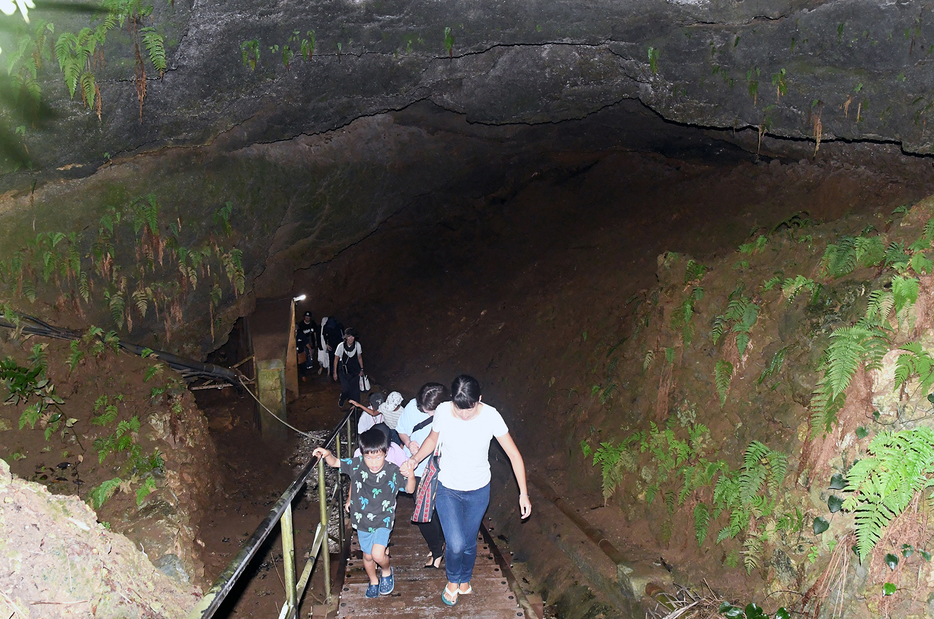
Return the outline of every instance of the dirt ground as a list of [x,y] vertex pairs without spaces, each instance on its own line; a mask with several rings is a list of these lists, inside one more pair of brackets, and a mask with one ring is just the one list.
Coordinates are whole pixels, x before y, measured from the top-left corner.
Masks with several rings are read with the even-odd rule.
[[[827,144],[816,161],[762,160],[736,153],[701,161],[624,152],[554,155],[552,168],[472,204],[422,204],[395,216],[370,237],[331,260],[296,274],[294,293],[311,295],[298,310],[336,316],[358,330],[372,381],[410,398],[425,381],[449,383],[459,372],[478,377],[486,400],[502,411],[528,464],[621,549],[637,560],[667,565],[740,596],[760,585],[714,560],[697,562],[696,552],[680,544],[661,544],[647,522],[633,521],[624,504],[603,502],[599,476],[579,449],[580,423],[611,433],[628,421],[626,409],[644,395],[622,385],[613,409],[580,407],[605,374],[609,353],[631,336],[638,299],[656,285],[657,255],[671,250],[707,260],[728,254],[758,232],[768,231],[796,214],[824,222],[850,214],[889,213],[896,207],[934,193],[931,163],[880,147],[859,151]],[[222,490],[205,506],[200,522],[190,524],[207,583],[219,574],[294,477],[298,439],[293,433],[284,444],[270,445],[258,439],[251,399],[230,391],[198,393],[198,405],[206,414],[218,457],[212,478]],[[281,552],[271,540],[269,554],[256,562],[255,577],[227,611],[230,616],[267,616],[275,611],[281,589]],[[61,490],[75,493],[76,478],[90,484],[83,467],[56,468],[69,458],[38,457],[48,444],[39,432],[35,445],[4,444],[5,454],[29,454],[10,464],[24,478],[65,485]],[[338,419],[336,386],[317,374],[301,385],[301,398],[290,406],[289,418],[298,428],[327,429]],[[555,604],[568,589],[582,582],[559,554],[515,547],[539,581],[543,595]],[[505,541],[519,525],[508,482],[495,494],[490,513]],[[712,435],[735,428],[734,417],[709,415]],[[614,616],[598,599],[576,616]],[[111,505],[132,508],[130,493],[118,493]],[[531,527],[522,528],[522,542],[535,546]],[[310,532],[297,523],[299,537]],[[551,548],[544,537],[538,547]]]

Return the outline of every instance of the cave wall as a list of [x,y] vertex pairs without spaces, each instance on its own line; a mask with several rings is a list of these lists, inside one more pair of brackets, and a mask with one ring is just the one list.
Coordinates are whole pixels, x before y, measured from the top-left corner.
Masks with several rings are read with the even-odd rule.
[[[95,68],[102,104],[100,114],[67,96],[53,60],[39,71],[38,80],[55,117],[42,124],[25,126],[22,139],[32,165],[0,176],[3,237],[0,259],[7,259],[40,231],[94,230],[106,209],[153,194],[167,217],[184,226],[178,242],[199,248],[215,232],[218,209],[231,202],[233,232],[222,246],[242,251],[245,285],[241,296],[226,287],[218,297],[205,286],[186,297],[170,330],[193,353],[214,348],[237,316],[248,313],[253,296],[288,295],[291,270],[329,259],[402,209],[426,200],[453,206],[501,189],[510,174],[532,174],[536,149],[659,148],[663,140],[652,140],[660,118],[687,126],[738,132],[743,148],[787,150],[819,156],[818,145],[833,140],[888,142],[915,154],[931,150],[926,130],[932,41],[925,3],[661,1],[574,4],[542,2],[337,2],[309,5],[286,1],[261,5],[235,0],[223,3],[183,1],[155,7],[151,23],[166,35],[168,66],[164,76],[148,71],[142,117],[133,82],[132,43],[124,31],[113,31]],[[611,143],[593,127],[543,145],[528,128],[592,118],[609,109],[617,113]],[[61,30],[88,22],[87,17],[34,11],[32,18],[59,21]],[[434,121],[440,110],[458,115],[460,125],[454,133]],[[65,306],[60,291],[38,292],[39,304]],[[255,41],[260,54],[254,68],[244,61],[244,42]],[[159,331],[156,319],[139,315],[134,324],[146,333]],[[314,54],[303,59],[299,41],[314,38]],[[16,308],[46,314],[51,310],[20,303]],[[94,309],[87,307],[90,322],[106,322]],[[296,55],[286,64],[281,53],[288,44]],[[6,34],[3,49],[16,47]]]

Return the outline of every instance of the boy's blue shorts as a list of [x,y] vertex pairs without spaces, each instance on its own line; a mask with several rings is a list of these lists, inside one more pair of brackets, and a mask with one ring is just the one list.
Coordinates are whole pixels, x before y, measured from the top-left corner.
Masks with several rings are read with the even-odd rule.
[[377,544],[387,547],[389,542],[391,532],[389,528],[381,528],[371,532],[366,532],[358,529],[358,537],[361,550],[366,554],[372,554],[373,546]]

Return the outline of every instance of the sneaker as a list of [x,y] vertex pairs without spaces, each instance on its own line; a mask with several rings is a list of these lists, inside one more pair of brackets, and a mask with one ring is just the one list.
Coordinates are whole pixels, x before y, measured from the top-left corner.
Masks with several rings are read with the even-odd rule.
[[342,408],[344,406],[345,402],[345,398],[343,394],[339,397],[338,406]]
[[366,590],[365,595],[366,598],[378,598],[380,593],[380,585],[376,584],[369,584]]
[[380,577],[380,581],[378,587],[378,591],[380,595],[389,595],[394,589],[394,581],[393,568],[391,568],[390,575],[387,577]]

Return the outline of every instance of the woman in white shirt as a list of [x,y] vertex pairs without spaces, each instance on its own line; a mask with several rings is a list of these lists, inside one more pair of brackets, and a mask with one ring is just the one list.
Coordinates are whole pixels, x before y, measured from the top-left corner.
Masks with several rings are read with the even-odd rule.
[[439,479],[435,504],[446,540],[445,565],[448,582],[442,594],[442,601],[449,606],[456,605],[458,596],[473,593],[470,582],[476,557],[478,530],[489,503],[490,487],[489,444],[494,437],[508,456],[519,487],[518,501],[522,519],[527,518],[531,512],[524,461],[501,416],[495,408],[482,403],[479,383],[475,378],[463,374],[454,380],[451,391],[453,401],[437,406],[431,431],[410,461],[415,466],[433,452],[440,440],[441,452]]
[[[439,383],[427,383],[420,388],[416,398],[409,402],[403,410],[396,429],[401,440],[407,457],[410,457],[419,450],[421,444],[431,433],[433,418],[436,408],[447,399],[448,392],[446,387]],[[434,511],[429,521],[417,525],[431,552],[430,556],[423,568],[439,568],[444,554],[444,538],[440,521]],[[427,457],[415,470],[415,475],[420,480],[428,463]]]

